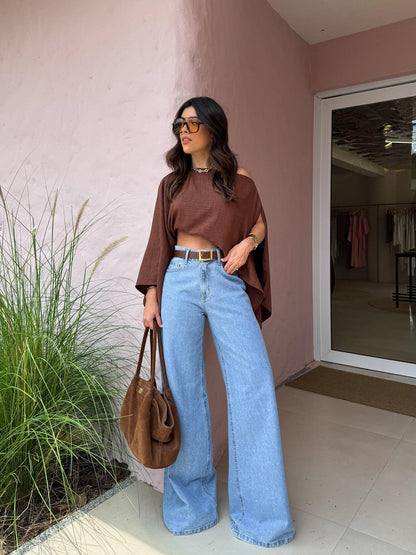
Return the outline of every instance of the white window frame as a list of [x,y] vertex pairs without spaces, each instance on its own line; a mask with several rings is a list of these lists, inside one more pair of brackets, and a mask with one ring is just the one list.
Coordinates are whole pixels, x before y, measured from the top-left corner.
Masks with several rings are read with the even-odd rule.
[[313,309],[314,331],[314,360],[328,362],[416,378],[416,364],[331,350],[331,308],[330,285],[330,246],[331,146],[331,128],[332,110],[359,105],[385,101],[412,96],[416,96],[416,74],[405,77],[376,82],[335,90],[322,92],[315,95],[314,102],[314,159],[313,182],[313,233],[312,237],[313,269]]

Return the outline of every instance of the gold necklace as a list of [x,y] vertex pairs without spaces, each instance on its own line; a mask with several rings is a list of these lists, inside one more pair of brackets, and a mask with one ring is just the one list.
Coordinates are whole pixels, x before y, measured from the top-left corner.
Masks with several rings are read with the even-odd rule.
[[201,174],[202,173],[208,173],[212,168],[213,167],[203,168],[196,168],[192,167],[192,170],[196,172]]

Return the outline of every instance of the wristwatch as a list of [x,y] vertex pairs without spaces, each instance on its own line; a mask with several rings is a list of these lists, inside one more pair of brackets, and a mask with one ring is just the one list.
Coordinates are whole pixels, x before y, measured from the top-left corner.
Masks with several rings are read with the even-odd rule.
[[254,240],[254,246],[253,250],[256,250],[258,246],[258,241],[257,236],[253,233],[249,233],[248,236],[249,237]]

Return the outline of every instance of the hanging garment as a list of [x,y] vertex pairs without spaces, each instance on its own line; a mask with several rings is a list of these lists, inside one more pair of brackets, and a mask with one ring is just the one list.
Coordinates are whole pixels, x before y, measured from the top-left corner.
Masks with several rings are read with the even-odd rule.
[[394,225],[393,242],[393,246],[394,246],[399,248],[398,252],[403,252],[405,243],[405,218],[402,210],[396,210],[394,213]]
[[415,248],[415,225],[414,210],[406,210],[406,235],[405,250],[411,250]]
[[[398,209],[392,209],[394,222],[393,239],[393,245],[396,249],[397,254],[407,251],[415,249],[416,245],[415,232],[415,212],[414,208],[402,208]],[[399,262],[401,270],[405,270],[408,269],[408,260],[402,256]],[[415,268],[412,264],[412,274],[415,275]]]
[[350,227],[348,236],[348,240],[351,244],[351,268],[359,268],[367,266],[367,236],[370,230],[366,215],[364,211],[360,211],[359,213],[350,216]]

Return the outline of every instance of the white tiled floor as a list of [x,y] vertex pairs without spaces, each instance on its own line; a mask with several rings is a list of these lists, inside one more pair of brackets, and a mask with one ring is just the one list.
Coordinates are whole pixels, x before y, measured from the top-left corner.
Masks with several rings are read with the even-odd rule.
[[229,529],[227,490],[227,463],[225,455],[218,466],[218,500],[220,523],[212,529],[192,536],[173,537],[164,526],[162,519],[162,495],[143,483],[135,483],[102,504],[45,542],[29,551],[30,555],[133,555],[169,554],[173,555],[236,554],[264,553],[274,551],[287,554],[382,555],[416,554],[416,418],[393,413],[284,386],[277,393],[288,489],[292,515],[297,531],[296,537],[290,544],[271,550],[252,546],[234,538]]

